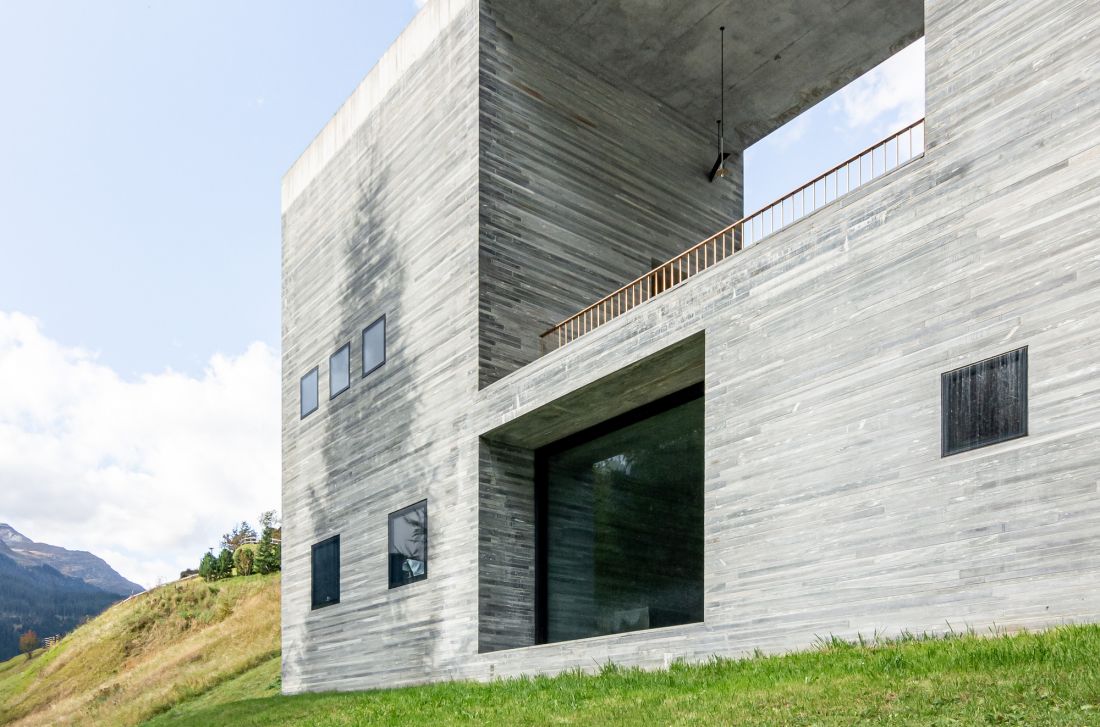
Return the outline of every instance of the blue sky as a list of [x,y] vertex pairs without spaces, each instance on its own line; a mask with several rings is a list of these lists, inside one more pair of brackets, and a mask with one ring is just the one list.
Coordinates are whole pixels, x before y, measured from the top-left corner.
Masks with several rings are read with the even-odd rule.
[[[283,174],[417,11],[417,0],[359,1],[121,0],[93,3],[75,0],[0,0],[0,78],[5,102],[0,124],[0,348],[0,518],[37,540],[93,551],[145,586],[175,576],[232,524],[279,504],[279,183]],[[750,149],[746,155],[746,205],[753,210],[923,113],[923,46],[905,52]]]
[[128,377],[169,368],[199,374],[213,352],[241,351],[252,340],[279,345],[279,181],[284,172],[416,12],[414,0],[375,2],[243,2],[239,0],[134,1],[4,0],[0,4],[0,55],[5,103],[1,114],[0,189],[0,309],[31,312],[54,338],[98,352],[101,361]]

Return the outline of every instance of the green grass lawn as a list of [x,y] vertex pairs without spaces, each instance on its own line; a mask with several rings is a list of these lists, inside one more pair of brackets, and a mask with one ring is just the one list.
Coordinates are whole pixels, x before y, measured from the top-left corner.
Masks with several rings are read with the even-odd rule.
[[[675,665],[669,671],[645,672],[608,666],[595,676],[573,673],[555,677],[499,681],[489,684],[461,683],[362,693],[279,696],[277,659],[153,719],[149,725],[235,726],[299,725],[313,727],[364,725],[741,725],[1100,725],[1100,626],[1073,626],[1036,634],[1020,634],[987,639],[969,635],[933,640],[908,639],[870,646],[831,643],[809,652],[736,661],[718,660],[703,665]],[[255,694],[269,694],[261,698],[241,699]]]

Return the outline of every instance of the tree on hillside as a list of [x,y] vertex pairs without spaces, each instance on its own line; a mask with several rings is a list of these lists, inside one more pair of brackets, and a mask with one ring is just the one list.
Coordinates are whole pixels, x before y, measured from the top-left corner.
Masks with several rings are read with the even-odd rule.
[[262,512],[259,519],[261,531],[271,528],[274,541],[281,541],[281,522],[277,511],[273,510]]
[[19,646],[20,652],[26,654],[28,661],[31,657],[33,652],[39,645],[39,638],[34,630],[28,630],[19,637]]
[[264,528],[256,554],[255,561],[255,570],[261,574],[273,573],[281,570],[281,544],[276,541],[275,533],[278,531],[273,527],[269,525]]
[[217,558],[209,551],[202,556],[199,569],[199,575],[206,581],[211,581],[218,580],[218,567]]
[[226,548],[224,548],[217,558],[217,571],[219,579],[224,579],[232,577],[233,573],[233,552]]
[[254,570],[254,553],[251,546],[238,548],[233,557],[237,576],[247,576],[252,574]]
[[248,543],[252,543],[256,542],[257,534],[254,528],[247,521],[242,521],[229,532],[223,535],[220,543],[221,547],[232,552],[236,551],[239,546]]

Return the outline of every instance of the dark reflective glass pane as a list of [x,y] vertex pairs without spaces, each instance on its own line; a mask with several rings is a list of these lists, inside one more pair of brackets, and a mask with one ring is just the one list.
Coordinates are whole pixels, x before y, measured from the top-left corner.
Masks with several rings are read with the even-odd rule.
[[393,588],[427,578],[427,502],[425,501],[389,515],[389,587]]
[[340,566],[339,562],[340,554],[339,535],[313,546],[311,563],[312,585],[312,595],[311,602],[314,609],[338,603],[340,599]]
[[386,361],[385,338],[385,317],[382,317],[364,330],[362,343],[363,353],[363,374],[366,375],[381,366]]
[[349,388],[350,384],[350,344],[342,348],[330,357],[330,372],[329,376],[330,390],[330,398],[334,397]]
[[942,455],[946,456],[1027,435],[1027,349],[1023,348],[942,374]]
[[563,449],[551,448],[539,458],[545,490],[545,518],[543,522],[545,640],[550,642],[703,621],[703,398],[697,398]]
[[306,416],[318,408],[318,370],[314,369],[301,378],[300,384],[300,406],[301,418]]

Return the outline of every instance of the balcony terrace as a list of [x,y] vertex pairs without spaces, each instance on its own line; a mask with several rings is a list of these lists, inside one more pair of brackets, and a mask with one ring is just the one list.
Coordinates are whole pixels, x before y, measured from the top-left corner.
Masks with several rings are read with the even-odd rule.
[[541,348],[544,353],[565,345],[683,283],[693,276],[722,262],[780,230],[807,217],[872,180],[894,171],[922,156],[924,152],[924,122],[922,118],[897,131],[773,202],[735,222],[558,323],[540,335]]
[[[747,149],[924,35],[923,0],[782,0],[758,6],[728,0],[630,4],[569,0],[546,7],[516,0],[487,0],[480,4],[479,308],[479,388],[485,388],[559,346],[675,286],[680,282],[919,154],[920,126],[909,129],[749,217],[744,217],[744,155]],[[709,173],[718,150],[715,122],[721,115],[726,175],[712,184]],[[844,146],[845,156],[863,144]]]

